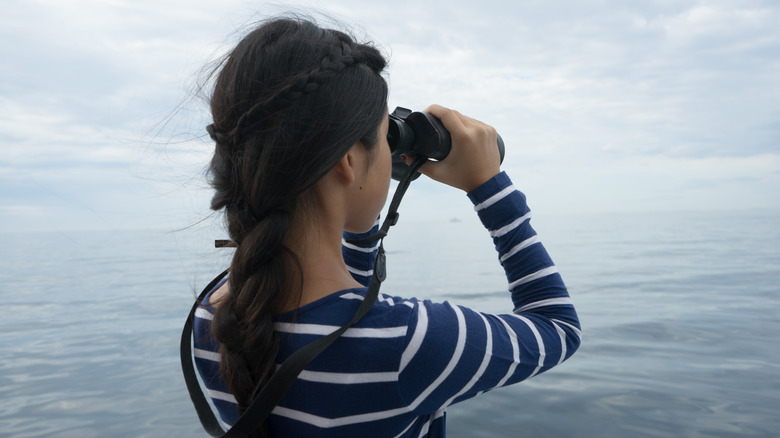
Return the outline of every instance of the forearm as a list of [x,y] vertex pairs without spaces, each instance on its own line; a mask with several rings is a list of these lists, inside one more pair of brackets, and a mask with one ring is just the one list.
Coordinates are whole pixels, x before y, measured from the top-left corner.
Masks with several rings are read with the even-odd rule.
[[514,313],[519,314],[528,312],[544,318],[557,319],[579,329],[579,323],[564,283],[555,265],[530,224],[531,213],[526,203],[525,196],[515,188],[507,175],[503,172],[468,194],[484,226],[489,230],[508,280],[508,288],[511,293]]

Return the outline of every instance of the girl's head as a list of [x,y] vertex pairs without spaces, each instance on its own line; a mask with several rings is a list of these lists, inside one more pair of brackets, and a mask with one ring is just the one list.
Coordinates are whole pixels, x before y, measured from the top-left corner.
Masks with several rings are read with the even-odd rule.
[[387,85],[381,74],[387,62],[372,45],[359,44],[350,36],[340,31],[322,28],[307,20],[296,18],[284,18],[267,21],[243,38],[225,60],[217,77],[211,101],[211,109],[214,122],[208,129],[218,144],[210,166],[211,182],[216,191],[211,206],[215,210],[226,208],[230,237],[239,245],[252,225],[270,215],[292,211],[299,205],[301,195],[324,175],[358,140],[370,151],[379,142],[378,129],[387,109]]
[[[387,85],[381,74],[387,62],[373,46],[359,43],[343,32],[322,28],[307,20],[296,18],[282,18],[265,22],[241,40],[220,66],[211,100],[213,124],[207,129],[217,145],[209,170],[215,193],[210,207],[215,210],[225,209],[229,234],[237,246],[230,268],[229,293],[219,301],[212,323],[212,330],[221,347],[221,373],[240,405],[246,407],[274,370],[277,344],[273,328],[273,316],[299,285],[302,273],[300,260],[286,243],[294,217],[310,202],[314,187],[353,148],[365,148],[368,159],[377,158],[387,164],[385,183],[389,184],[389,150],[376,152],[378,143],[386,146]],[[360,200],[370,201],[365,189]],[[370,219],[372,224],[378,211]]]

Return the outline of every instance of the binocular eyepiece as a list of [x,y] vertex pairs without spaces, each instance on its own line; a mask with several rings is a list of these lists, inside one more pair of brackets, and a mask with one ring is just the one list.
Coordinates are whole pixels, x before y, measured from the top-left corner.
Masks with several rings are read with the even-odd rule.
[[[430,114],[421,112],[413,112],[407,108],[397,107],[389,116],[389,125],[387,138],[392,152],[392,178],[400,181],[408,166],[400,159],[400,155],[429,158],[435,160],[442,160],[449,154],[451,147],[451,137],[438,118]],[[503,141],[499,134],[497,141],[497,146],[499,150],[501,163],[503,162],[505,150]],[[412,179],[416,179],[420,174],[416,173]]]

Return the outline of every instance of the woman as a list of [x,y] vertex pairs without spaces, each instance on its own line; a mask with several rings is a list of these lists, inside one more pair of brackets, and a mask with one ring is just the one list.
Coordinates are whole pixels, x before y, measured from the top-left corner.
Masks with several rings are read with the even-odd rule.
[[[285,18],[267,21],[245,37],[225,59],[217,78],[211,104],[214,123],[208,129],[217,146],[209,169],[215,193],[211,208],[225,211],[230,236],[237,246],[227,278],[214,287],[195,315],[195,363],[226,426],[232,425],[278,366],[296,350],[349,321],[362,300],[372,272],[376,246],[348,244],[346,240],[371,234],[388,192],[392,157],[388,142],[387,85],[381,75],[386,62],[373,46],[358,43],[342,32],[322,28],[304,19]],[[508,278],[515,313],[491,316],[455,305],[381,295],[369,312],[306,367],[256,435],[284,437],[444,436],[445,407],[488,390],[524,380],[566,360],[579,346],[579,323],[559,274],[530,226],[525,199],[501,170],[494,128],[437,105],[425,110],[439,118],[453,137],[452,149],[446,160],[426,163],[420,172],[438,181],[465,191],[492,237]]]

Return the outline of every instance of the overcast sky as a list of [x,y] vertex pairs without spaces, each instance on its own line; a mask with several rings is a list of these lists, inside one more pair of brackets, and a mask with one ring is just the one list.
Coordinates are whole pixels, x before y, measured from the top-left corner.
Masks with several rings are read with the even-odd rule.
[[[1,230],[177,228],[207,216],[210,193],[201,174],[213,147],[203,129],[208,122],[207,108],[191,91],[204,65],[226,50],[251,20],[296,7],[324,11],[377,42],[389,56],[390,105],[422,109],[433,102],[449,106],[496,126],[508,146],[504,168],[527,195],[533,209],[561,215],[613,212],[780,210],[780,3],[773,0],[641,1],[610,0],[554,1],[350,1],[275,3],[238,1],[5,0],[0,20],[0,226]],[[413,185],[407,208],[412,217],[457,217],[470,207],[459,192],[421,179]]]

